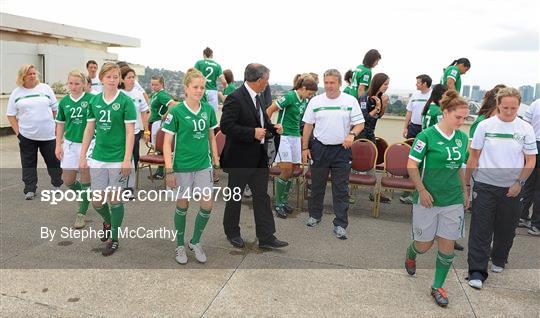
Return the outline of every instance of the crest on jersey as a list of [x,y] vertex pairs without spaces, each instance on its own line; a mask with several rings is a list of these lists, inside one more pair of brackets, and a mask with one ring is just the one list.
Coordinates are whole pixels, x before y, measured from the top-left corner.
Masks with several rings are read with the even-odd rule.
[[87,101],[83,101],[82,103],[81,101],[81,107],[83,108],[87,108],[88,104],[88,102]]
[[277,100],[278,105],[279,104],[280,104],[284,102],[285,100],[285,96],[283,96],[281,97]]
[[426,144],[421,140],[417,140],[415,145],[414,146],[414,150],[417,152],[422,152],[422,151],[425,147]]
[[462,147],[462,143],[460,139],[456,139],[456,144],[458,147]]
[[365,81],[369,81],[369,75],[367,74],[363,76],[363,80]]
[[453,69],[455,70],[451,70],[450,74],[454,76],[458,75],[457,74],[457,70]]
[[112,109],[116,111],[118,111],[120,109],[120,105],[119,103],[115,103],[112,105]]
[[208,116],[206,112],[203,112],[201,115],[201,117],[205,120],[207,120]]
[[524,135],[518,133],[514,133],[513,138],[516,141],[522,143],[524,140],[525,139],[525,135]]
[[346,105],[342,105],[344,106],[341,106],[341,110],[343,111],[347,111],[347,107],[348,108]]

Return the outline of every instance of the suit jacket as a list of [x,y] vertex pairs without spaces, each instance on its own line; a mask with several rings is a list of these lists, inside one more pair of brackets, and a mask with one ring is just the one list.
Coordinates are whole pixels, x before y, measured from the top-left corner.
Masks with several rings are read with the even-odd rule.
[[[226,140],[220,160],[221,167],[226,171],[231,168],[257,168],[268,167],[268,158],[266,150],[259,140],[255,139],[255,128],[261,127],[260,120],[260,116],[257,112],[254,104],[249,93],[244,84],[233,92],[228,95],[224,103],[220,125],[221,130],[226,136]],[[273,124],[270,121],[264,109],[262,112],[267,133],[267,137],[277,134]]]

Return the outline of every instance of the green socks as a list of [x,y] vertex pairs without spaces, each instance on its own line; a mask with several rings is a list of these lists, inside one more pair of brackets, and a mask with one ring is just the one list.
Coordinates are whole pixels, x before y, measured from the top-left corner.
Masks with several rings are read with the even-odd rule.
[[103,219],[106,224],[111,224],[111,217],[109,207],[107,203],[106,203],[99,207],[94,207],[95,210],[101,215]]
[[81,184],[77,179],[75,182],[68,186],[68,188],[74,191],[78,194],[80,193],[82,201],[80,201],[79,205],[79,209],[78,213],[81,214],[86,215],[89,206],[89,202],[88,198],[86,194],[86,189],[90,188],[90,184]]
[[285,202],[283,200],[284,198],[284,193],[286,192],[287,186],[287,181],[284,180],[280,178],[276,178],[275,186],[276,190],[275,197],[275,205],[278,206]]
[[177,246],[183,246],[184,244],[184,237],[186,222],[186,217],[187,209],[176,207],[174,217],[174,223],[177,234]]
[[439,250],[437,254],[436,263],[435,276],[432,288],[441,288],[443,285],[454,258],[454,254],[450,255],[444,255]]
[[200,239],[203,231],[209,219],[211,211],[205,210],[201,208],[198,213],[195,222],[194,231],[193,236],[190,242],[193,244],[196,244],[200,242]]
[[288,203],[289,198],[289,194],[292,183],[292,180],[288,179],[290,180],[285,181],[287,182],[286,186],[285,191],[283,194],[282,204],[283,203]]
[[112,241],[118,241],[118,228],[121,226],[124,215],[124,203],[120,203],[118,204],[111,205],[111,233]]
[[408,247],[407,250],[407,258],[410,259],[415,260],[418,254],[422,254],[426,252],[421,252],[417,250],[415,245],[415,241],[412,241]]
[[81,184],[81,197],[82,201],[80,202],[79,209],[79,213],[85,215],[87,213],[89,205],[89,198],[88,198],[86,190],[90,187],[90,183],[84,183],[86,184]]
[[158,175],[164,175],[164,166],[158,166],[156,173]]

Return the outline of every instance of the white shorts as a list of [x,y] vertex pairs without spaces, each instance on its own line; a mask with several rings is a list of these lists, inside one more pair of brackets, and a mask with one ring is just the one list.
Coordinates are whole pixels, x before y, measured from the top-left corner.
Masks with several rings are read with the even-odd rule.
[[[86,157],[87,161],[91,160],[94,147],[95,147],[95,138],[93,138],[90,143],[89,146],[89,147],[86,153]],[[87,164],[90,166],[90,163]]]
[[216,90],[206,90],[206,93],[207,101],[214,109],[217,115],[218,105],[218,91]]
[[419,204],[413,204],[413,215],[412,230],[413,240],[424,242],[432,241],[436,236],[450,240],[456,240],[463,237],[464,227],[464,208],[462,204],[458,204],[442,207],[438,207],[426,208]]
[[[121,162],[104,162],[92,159],[89,163],[90,168],[91,186],[91,190],[104,190],[108,187],[123,188],[127,187],[129,177],[126,177],[121,174]],[[132,169],[134,168],[132,161]]]
[[151,142],[154,146],[156,142],[156,137],[158,129],[161,127],[162,122],[160,121],[155,121],[157,122],[153,122],[151,128]]
[[[211,195],[213,188],[213,168],[209,168],[194,172],[179,172],[175,173],[177,187],[179,187],[178,192],[179,193],[178,198],[179,199],[185,198],[192,197],[194,192],[198,192],[200,194]],[[207,188],[210,190],[205,190]]]
[[301,136],[281,136],[280,141],[278,152],[276,156],[275,162],[291,162],[297,164],[301,163]]
[[82,143],[76,143],[65,139],[62,146],[63,150],[63,157],[61,163],[61,168],[65,170],[79,170],[79,164],[80,154],[82,146]]

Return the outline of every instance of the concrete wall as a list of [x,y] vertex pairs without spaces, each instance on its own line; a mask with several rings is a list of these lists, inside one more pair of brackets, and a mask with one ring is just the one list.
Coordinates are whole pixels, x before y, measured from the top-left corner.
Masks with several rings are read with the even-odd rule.
[[1,73],[0,94],[9,94],[16,86],[15,82],[18,70],[24,64],[29,63],[35,65],[42,74],[40,80],[50,85],[55,82],[59,81],[65,83],[67,80],[67,74],[74,69],[78,69],[86,73],[86,69],[85,65],[87,60],[92,59],[96,60],[100,66],[104,61],[114,61],[118,58],[116,54],[108,53],[105,47],[101,48],[97,47],[91,48],[65,46],[43,43],[29,43],[14,41],[7,41],[3,39],[0,42],[2,49],[0,64]]

